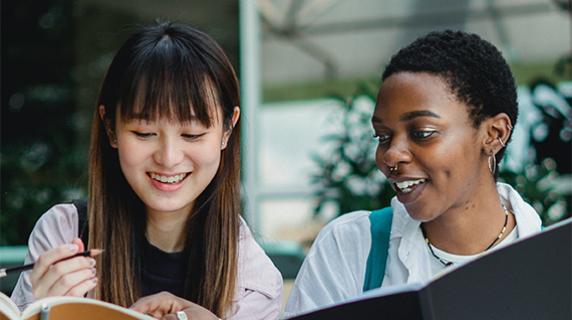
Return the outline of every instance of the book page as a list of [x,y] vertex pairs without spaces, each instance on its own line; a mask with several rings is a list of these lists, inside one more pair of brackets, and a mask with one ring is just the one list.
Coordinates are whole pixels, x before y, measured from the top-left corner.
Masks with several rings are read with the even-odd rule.
[[89,298],[71,297],[49,297],[37,301],[31,304],[22,314],[22,318],[28,320],[39,320],[42,307],[49,307],[49,320],[71,320],[75,319],[90,320],[108,319],[121,320],[154,320],[154,318],[120,306],[105,302]]
[[0,293],[0,320],[2,320],[19,319],[20,315],[20,312],[18,308],[14,302],[6,295],[1,292]]

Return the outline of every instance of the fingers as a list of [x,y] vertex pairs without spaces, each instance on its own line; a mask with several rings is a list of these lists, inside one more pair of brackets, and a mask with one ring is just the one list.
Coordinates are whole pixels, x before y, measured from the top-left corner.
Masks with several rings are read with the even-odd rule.
[[167,292],[162,292],[160,293],[144,297],[140,299],[129,308],[131,309],[158,319],[165,320],[178,320],[182,318],[178,317],[176,313],[181,311],[186,315],[188,319],[197,320],[220,320],[218,317],[205,308],[199,305],[178,297]]
[[97,285],[98,281],[97,277],[94,276],[94,277],[87,279],[73,287],[65,293],[66,296],[83,297],[91,290],[95,288]]
[[159,319],[166,313],[158,309],[154,309],[156,310],[152,310],[147,314],[154,318]]
[[60,260],[71,256],[78,252],[79,248],[76,244],[67,244],[58,247],[54,249],[48,251],[43,254],[38,258],[30,275],[30,279],[32,286],[39,281],[39,279],[43,277],[46,272],[51,265]]
[[177,297],[167,292],[163,292],[144,297],[135,302],[130,308],[141,313],[148,314],[158,318],[162,316],[163,312],[170,310],[174,299],[177,299]]
[[79,256],[71,259],[61,260],[71,256],[79,251],[81,244],[72,243],[72,244],[61,246],[45,253],[37,260],[30,276],[32,287],[32,293],[37,298],[56,295],[64,295],[68,293],[75,295],[82,295],[95,286],[95,258]]
[[97,283],[96,272],[95,267],[90,269],[84,269],[74,272],[68,273],[63,276],[57,280],[47,293],[48,296],[59,296],[63,295],[70,296],[82,296],[94,287]]
[[61,261],[49,267],[48,270],[40,280],[36,286],[35,290],[42,296],[63,295],[73,287],[84,281],[95,277],[95,261],[93,258],[85,257],[76,257],[72,259]]
[[138,299],[130,308],[131,309],[138,312],[151,315],[158,307],[160,304],[158,294],[155,294]]
[[165,315],[159,319],[164,320],[179,320],[183,319],[198,320],[222,320],[207,309],[197,304],[191,304],[183,310]]
[[167,314],[172,313],[179,311],[189,306],[192,303],[184,299],[178,297],[170,293],[166,292],[163,292],[141,298],[129,308],[138,312],[150,315],[156,318],[161,318]]
[[139,299],[129,308],[131,309],[138,312],[145,314],[151,309],[155,307],[151,306],[152,302],[150,298],[154,296],[154,295],[151,296],[147,296]]
[[82,252],[85,251],[85,247],[82,240],[80,238],[76,238],[72,240],[72,244],[76,244],[78,247],[78,252]]
[[178,311],[177,313],[171,313],[166,315],[159,319],[162,320],[176,320],[187,319],[191,319],[191,315],[184,311],[179,311],[184,313],[184,315],[180,316],[177,315]]

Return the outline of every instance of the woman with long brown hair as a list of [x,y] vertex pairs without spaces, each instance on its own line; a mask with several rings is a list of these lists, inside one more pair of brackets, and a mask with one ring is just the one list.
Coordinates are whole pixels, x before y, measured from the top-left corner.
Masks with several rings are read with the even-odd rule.
[[[189,26],[164,22],[142,28],[128,39],[115,56],[104,79],[92,124],[87,211],[77,204],[57,204],[42,216],[30,236],[27,260],[36,262],[34,270],[22,274],[11,298],[22,307],[39,298],[59,295],[88,296],[128,307],[161,318],[169,314],[185,312],[194,318],[264,319],[277,317],[280,310],[281,276],[253,238],[244,221],[240,218],[239,105],[238,81],[231,64],[218,44],[206,34]],[[62,260],[84,250],[84,246],[105,249],[99,257],[78,257]]]

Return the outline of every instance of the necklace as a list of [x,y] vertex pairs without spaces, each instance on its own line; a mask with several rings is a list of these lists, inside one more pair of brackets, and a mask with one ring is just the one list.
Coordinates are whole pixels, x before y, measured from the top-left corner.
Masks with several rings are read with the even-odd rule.
[[[503,236],[506,230],[508,222],[509,212],[505,205],[501,203],[501,205],[504,211],[505,215],[505,220],[502,228],[499,234],[492,242],[483,252],[485,252],[494,246]],[[444,260],[436,254],[435,253],[423,227],[423,224],[420,225],[423,236],[432,255],[445,267],[451,266],[454,262]]]

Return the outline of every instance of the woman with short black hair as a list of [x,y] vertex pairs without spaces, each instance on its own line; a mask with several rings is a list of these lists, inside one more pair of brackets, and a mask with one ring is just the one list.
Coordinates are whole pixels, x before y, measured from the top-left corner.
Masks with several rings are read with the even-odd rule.
[[449,266],[459,264],[506,245],[518,238],[540,231],[542,222],[534,209],[509,185],[497,182],[498,167],[517,121],[516,87],[509,68],[499,51],[491,44],[476,35],[458,31],[431,32],[418,39],[395,54],[385,69],[372,118],[374,135],[377,140],[376,163],[396,192],[390,207],[376,211],[358,211],[343,215],[326,226],[317,237],[298,275],[286,308],[288,316],[338,303],[377,287],[425,281]]

